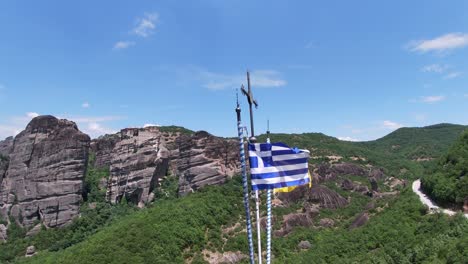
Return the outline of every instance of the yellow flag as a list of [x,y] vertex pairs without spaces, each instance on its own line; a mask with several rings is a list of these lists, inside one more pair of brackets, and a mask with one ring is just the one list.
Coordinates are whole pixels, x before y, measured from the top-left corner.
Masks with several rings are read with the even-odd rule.
[[[292,187],[288,187],[276,188],[274,189],[274,193],[286,192],[290,192],[297,188],[299,186],[290,186]],[[309,180],[309,188],[313,187],[312,186],[312,180],[311,175],[309,170],[308,174]]]

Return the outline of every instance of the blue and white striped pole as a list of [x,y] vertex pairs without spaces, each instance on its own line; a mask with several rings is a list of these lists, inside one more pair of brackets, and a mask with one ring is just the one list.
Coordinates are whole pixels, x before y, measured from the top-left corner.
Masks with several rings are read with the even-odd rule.
[[[270,264],[271,262],[271,230],[272,232],[271,224],[272,216],[271,203],[272,189],[268,189],[267,192],[267,223],[266,227],[267,233],[267,245],[266,260],[266,264]],[[268,120],[267,139],[267,143],[271,143],[270,142],[269,133],[270,135],[269,126],[269,122]]]
[[240,114],[241,110],[238,102],[236,110],[237,114],[238,132],[239,142],[240,156],[241,170],[242,174],[243,196],[246,218],[247,234],[249,247],[249,251],[250,263],[254,264],[255,260],[254,259],[254,252],[252,236],[251,216],[250,213],[249,196],[248,185],[246,168],[245,155],[244,146],[243,129],[241,123],[241,118]]
[[267,192],[267,227],[266,225],[267,233],[267,246],[266,259],[266,263],[269,264],[271,263],[271,221],[272,217],[271,210],[271,203],[272,189],[268,189]]

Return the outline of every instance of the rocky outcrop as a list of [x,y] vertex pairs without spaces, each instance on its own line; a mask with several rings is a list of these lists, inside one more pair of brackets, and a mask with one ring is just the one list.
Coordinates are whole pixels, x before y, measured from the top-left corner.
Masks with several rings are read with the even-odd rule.
[[99,168],[109,168],[111,164],[112,156],[113,151],[116,144],[120,139],[120,135],[116,134],[110,135],[105,135],[93,140],[90,145],[90,149],[95,157],[94,167]]
[[175,162],[175,174],[179,176],[179,194],[183,195],[208,185],[217,185],[222,184],[226,181],[228,177],[232,177],[237,171],[239,162],[237,146],[237,141],[233,140],[228,140],[216,137],[204,131],[200,131],[192,135],[183,135],[176,140],[177,149],[173,154],[173,159]]
[[[166,175],[169,168],[170,153],[166,146],[169,139],[162,134],[157,127],[150,127],[148,128],[134,128],[124,129],[119,133],[120,139],[116,142],[110,154],[110,176],[108,182],[106,197],[108,201],[115,203],[119,202],[124,196],[128,201],[141,206],[152,200],[152,192],[158,183],[158,180]],[[96,161],[100,155],[108,155],[108,150],[96,153]],[[99,157],[104,162],[107,158]],[[114,144],[110,142],[108,146]]]
[[169,174],[179,178],[179,194],[183,195],[208,185],[218,185],[223,183],[237,172],[238,164],[237,144],[235,140],[228,140],[216,137],[206,132],[202,131],[191,134],[176,132],[166,132],[157,127],[138,128],[126,129],[117,134],[118,138],[109,136],[92,141],[92,148],[96,155],[96,166],[105,166],[109,163],[110,171],[110,177],[107,185],[107,199],[113,203],[118,202],[124,195],[127,200],[142,206],[153,199],[152,191],[156,188],[163,177]]
[[319,185],[313,185],[313,187],[309,188],[306,186],[301,186],[290,192],[286,193],[280,193],[278,197],[280,199],[286,204],[295,203],[300,201],[304,201],[309,203],[316,204],[323,208],[335,209],[344,207],[348,205],[348,200],[337,193],[335,191],[331,190],[325,186]]
[[211,264],[216,264],[220,263],[227,264],[231,264],[238,263],[248,258],[248,256],[239,251],[235,252],[228,251],[226,252],[214,252],[204,249],[202,252],[204,260],[208,263]]
[[325,227],[333,227],[335,224],[334,220],[329,218],[324,218],[320,220],[320,226]]
[[75,123],[70,121],[56,118],[52,116],[40,116],[35,118],[27,125],[26,129],[17,135],[14,140],[14,145],[9,155],[9,163],[7,171],[0,187],[0,213],[5,217],[12,216],[19,225],[28,226],[40,220],[47,227],[61,226],[68,223],[79,214],[79,204],[81,199],[83,175],[84,175],[90,138],[85,134],[79,131]]
[[2,243],[6,242],[8,237],[7,234],[7,228],[4,224],[0,224],[0,243]]
[[309,241],[305,240],[306,241],[302,241],[298,244],[298,248],[303,250],[307,250],[307,249],[311,248],[311,243]]
[[369,218],[369,214],[368,212],[364,212],[360,214],[359,214],[354,220],[352,224],[350,225],[349,229],[351,230],[364,225],[364,224],[368,222]]
[[35,246],[29,246],[28,248],[27,246],[25,257],[31,257],[37,254]]
[[372,178],[379,180],[386,178],[382,168],[367,168],[356,164],[350,163],[336,163],[338,164],[320,163],[312,173],[313,183],[322,183],[324,182],[338,179],[340,177],[350,175]]
[[8,157],[11,152],[13,147],[13,143],[14,141],[13,137],[9,137],[2,141],[0,141],[0,156],[3,156]]
[[282,237],[287,235],[294,229],[292,228],[300,226],[303,227],[309,227],[313,225],[313,220],[319,213],[318,207],[312,204],[308,204],[306,203],[303,208],[303,213],[294,213],[288,214],[283,216],[281,229],[274,231],[274,235]]

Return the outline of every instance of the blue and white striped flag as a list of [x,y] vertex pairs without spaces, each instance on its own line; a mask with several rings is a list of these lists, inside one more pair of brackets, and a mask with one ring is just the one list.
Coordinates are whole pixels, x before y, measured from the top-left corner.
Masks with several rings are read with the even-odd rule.
[[306,184],[310,182],[310,179],[308,175],[308,162],[309,152],[305,150],[301,150],[296,148],[291,148],[283,143],[256,143],[254,144],[249,144],[249,157],[251,174],[252,188],[254,190],[270,189],[294,186]]

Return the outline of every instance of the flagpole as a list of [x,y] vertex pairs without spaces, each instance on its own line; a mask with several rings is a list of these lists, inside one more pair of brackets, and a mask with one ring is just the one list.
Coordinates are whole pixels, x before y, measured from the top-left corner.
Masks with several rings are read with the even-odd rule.
[[[267,233],[267,245],[266,260],[266,264],[270,264],[271,262],[271,224],[272,216],[271,203],[272,189],[267,189],[267,223],[266,227]],[[267,143],[271,143],[270,142],[269,119],[267,122]]]
[[261,240],[261,227],[260,218],[260,214],[259,203],[260,205],[259,198],[259,191],[257,190],[255,191],[256,205],[256,209],[257,227],[257,232],[258,250],[258,263],[261,264],[262,264],[262,257]]
[[[244,87],[242,85],[241,89],[242,93],[246,96],[248,100],[250,113],[251,133],[251,137],[249,141],[251,143],[256,143],[256,137],[255,139],[254,129],[253,114],[252,103],[256,107],[258,107],[258,103],[256,101],[253,97],[253,96],[250,84],[250,75],[248,71],[247,72],[248,91],[245,91]],[[257,189],[255,192],[256,206],[257,228],[258,251],[258,263],[261,264],[262,262],[261,238],[260,218],[259,205],[259,192]]]
[[237,115],[238,133],[239,141],[240,157],[242,177],[243,193],[243,200],[245,209],[246,221],[247,233],[249,249],[250,264],[255,264],[254,255],[253,242],[252,235],[251,216],[250,211],[249,198],[248,183],[247,178],[245,156],[244,145],[243,130],[241,122],[241,111],[238,100],[237,98],[237,106],[236,111]]

